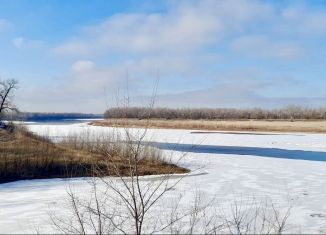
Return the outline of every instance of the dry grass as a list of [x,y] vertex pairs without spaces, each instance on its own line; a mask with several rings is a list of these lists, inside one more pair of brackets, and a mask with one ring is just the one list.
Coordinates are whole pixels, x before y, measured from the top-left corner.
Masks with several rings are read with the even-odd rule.
[[103,175],[126,176],[130,175],[130,171],[133,171],[136,164],[138,168],[137,171],[139,175],[169,174],[176,173],[183,173],[190,172],[186,169],[172,164],[170,160],[165,158],[162,154],[161,150],[147,145],[139,145],[133,141],[125,141],[118,135],[110,134],[112,135],[92,135],[92,133],[86,132],[74,136],[72,135],[65,138],[61,141],[59,145],[68,148],[88,152],[100,156],[100,161],[97,165],[97,173]]
[[[97,151],[91,150],[96,148],[94,145],[88,144],[84,141],[81,148],[81,143],[64,141],[63,143],[55,144],[44,138],[32,134],[23,129],[19,129],[12,133],[0,130],[0,183],[26,179],[57,178],[92,176],[101,174],[108,175],[114,175],[109,169],[109,165],[114,163],[122,174],[128,175],[128,162],[126,158],[128,152],[117,143],[113,143],[109,144],[111,150],[107,153],[108,147],[104,153],[99,147]],[[156,156],[149,151],[146,151],[149,155],[142,158],[141,163],[140,175],[163,174],[168,172],[177,173],[182,173],[187,172],[187,170],[167,162]],[[108,154],[110,154],[110,158],[108,160]]]
[[[148,124],[149,124],[148,128],[184,129],[198,130],[219,131],[241,131],[258,132],[256,131],[265,132],[298,132],[321,133],[326,133],[326,121],[320,120],[309,121],[303,120],[298,121],[276,120],[271,120],[267,121],[263,120],[230,120],[226,121],[212,120],[184,120],[151,119]],[[96,121],[91,123],[91,125],[101,126],[124,127],[143,127],[147,126],[147,120],[131,119],[109,119],[102,121]]]

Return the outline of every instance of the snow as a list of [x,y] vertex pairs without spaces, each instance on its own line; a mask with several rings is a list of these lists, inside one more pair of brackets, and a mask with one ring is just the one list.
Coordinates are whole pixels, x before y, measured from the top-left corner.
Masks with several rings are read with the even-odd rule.
[[[193,170],[193,176],[184,178],[171,193],[189,192],[195,189],[200,191],[207,197],[216,197],[216,201],[221,204],[229,202],[236,198],[252,196],[259,198],[269,197],[286,208],[291,202],[294,207],[289,220],[295,226],[292,232],[315,233],[326,233],[326,161],[292,160],[294,159],[265,157],[249,155],[221,154],[217,152],[204,153],[196,152],[188,152],[182,159],[180,164]],[[2,233],[18,233],[53,232],[49,226],[49,208],[58,208],[61,201],[67,197],[67,181],[60,179],[20,181],[0,185],[0,227]],[[285,150],[315,151],[326,155],[326,135],[320,134],[263,133],[259,135],[242,133],[194,133],[190,130],[179,130],[149,129],[147,135],[147,141],[163,142],[181,144],[220,146],[255,147],[260,148],[275,148]],[[35,133],[57,137],[84,132],[106,133],[118,130],[112,128],[91,126],[85,124],[59,125],[27,125]],[[87,190],[88,185],[82,177],[68,181],[81,191]],[[175,151],[164,150],[167,155],[173,154],[175,158],[183,154]],[[141,129],[130,129],[133,134],[141,133]]]

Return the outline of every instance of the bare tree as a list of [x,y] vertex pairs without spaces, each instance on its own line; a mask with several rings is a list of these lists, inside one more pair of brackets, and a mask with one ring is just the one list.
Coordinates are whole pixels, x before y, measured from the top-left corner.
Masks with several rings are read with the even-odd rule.
[[[257,206],[249,210],[244,210],[236,202],[231,212],[231,217],[227,214],[216,213],[212,202],[204,203],[200,193],[196,193],[192,207],[179,207],[182,195],[174,206],[167,208],[160,203],[167,194],[174,189],[177,185],[187,174],[179,175],[174,175],[175,172],[173,166],[163,174],[153,177],[144,177],[143,165],[144,159],[156,161],[162,160],[162,156],[158,155],[151,146],[146,145],[149,124],[149,120],[152,116],[157,86],[153,90],[153,97],[148,108],[144,109],[142,115],[147,121],[145,128],[138,130],[132,130],[126,127],[122,129],[123,140],[119,140],[119,146],[114,150],[109,143],[101,145],[101,150],[105,155],[106,169],[98,168],[94,170],[96,177],[90,179],[90,191],[85,194],[77,194],[70,186],[68,192],[70,208],[69,218],[62,218],[52,213],[51,218],[56,230],[63,233],[84,234],[109,234],[116,233],[127,234],[131,233],[135,234],[154,233],[191,234],[195,233],[216,234],[222,232],[242,234],[253,232],[283,233],[289,213],[289,211],[282,217],[274,205],[267,216],[267,209]],[[129,107],[129,97],[127,93],[122,107]],[[255,227],[260,222],[259,230]],[[162,213],[157,212],[163,207]],[[166,213],[166,209],[172,211]],[[183,154],[179,159],[183,158]]]
[[18,109],[13,105],[12,100],[12,92],[18,88],[18,81],[14,79],[9,79],[7,80],[0,81],[0,118],[5,112],[10,111],[15,111]]
[[[122,129],[123,140],[119,140],[119,146],[116,150],[117,154],[110,148],[113,146],[108,143],[102,145],[101,150],[105,157],[106,169],[101,168],[93,169],[97,176],[103,176],[97,178],[93,177],[90,182],[91,188],[91,199],[83,199],[69,188],[68,194],[72,213],[69,220],[59,218],[55,214],[50,216],[56,229],[65,233],[73,233],[84,234],[89,233],[104,234],[108,233],[137,234],[143,234],[146,226],[145,233],[154,232],[157,221],[149,220],[149,214],[166,193],[171,190],[184,178],[186,174],[175,177],[174,174],[176,169],[174,164],[167,168],[163,174],[150,179],[142,177],[145,175],[143,168],[144,160],[149,161],[159,161],[163,164],[167,164],[167,159],[163,159],[154,148],[145,143],[149,124],[149,121],[144,129],[136,131],[133,131],[126,127]],[[152,97],[145,115],[147,120],[149,120],[154,106],[157,89],[158,79],[154,86]],[[123,98],[122,107],[129,107],[129,93]],[[116,177],[104,177],[108,175],[112,175]],[[179,160],[185,155],[183,153]],[[169,224],[174,224],[169,220]],[[122,168],[121,165],[127,166]]]
[[[64,233],[83,234],[110,234],[114,233],[127,234],[131,233],[140,234],[147,233],[196,234],[218,234],[222,233],[235,234],[280,234],[289,229],[288,222],[292,206],[288,207],[283,210],[270,200],[258,201],[254,198],[246,200],[235,200],[227,210],[217,210],[215,199],[206,203],[200,192],[196,192],[193,202],[186,201],[185,205],[179,206],[184,195],[178,194],[173,194],[173,198],[180,197],[175,205],[164,204],[166,194],[171,194],[177,185],[186,175],[173,175],[173,168],[161,175],[153,177],[143,177],[142,171],[143,159],[149,158],[160,159],[154,149],[143,144],[144,136],[139,136],[129,130],[126,141],[119,141],[120,146],[107,144],[103,144],[101,151],[105,152],[106,169],[101,168],[95,169],[96,175],[101,177],[93,177],[89,179],[90,190],[85,194],[76,192],[69,186],[68,192],[70,209],[68,218],[63,218],[55,214],[50,215],[57,231]],[[108,173],[117,177],[105,177]],[[115,147],[115,151],[109,146]],[[116,150],[120,154],[114,154]],[[127,166],[121,169],[121,165]]]
[[245,200],[241,199],[236,200],[232,203],[227,211],[220,210],[219,214],[220,220],[224,222],[225,227],[224,228],[228,234],[282,234],[287,230],[291,228],[288,222],[293,206],[293,204],[291,203],[285,207],[281,208],[276,205],[270,198],[266,197],[265,199],[259,200],[253,197],[253,198]]
[[[119,145],[113,145],[109,143],[101,145],[100,147],[105,156],[106,168],[100,167],[94,169],[95,175],[100,177],[93,177],[89,180],[90,192],[84,199],[82,195],[74,192],[70,186],[68,192],[71,215],[67,221],[67,218],[63,219],[56,215],[51,215],[53,223],[58,230],[64,233],[76,233],[80,234],[93,233],[99,234],[114,233],[131,233],[140,234],[144,233],[144,227],[146,227],[146,233],[156,230],[154,224],[149,215],[153,209],[166,193],[175,187],[185,175],[174,176],[175,170],[175,166],[171,164],[171,167],[166,167],[164,174],[150,178],[144,177],[144,163],[152,161],[161,161],[165,164],[160,153],[150,146],[144,144],[144,133],[140,136],[134,133],[127,131],[126,136],[124,141],[120,141]],[[111,177],[104,177],[111,174]]]

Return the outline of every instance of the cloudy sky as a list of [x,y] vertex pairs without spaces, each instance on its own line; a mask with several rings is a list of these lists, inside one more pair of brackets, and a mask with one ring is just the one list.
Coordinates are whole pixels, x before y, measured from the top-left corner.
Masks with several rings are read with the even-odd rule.
[[294,104],[310,106],[326,106],[326,2],[322,0],[307,1],[203,0],[186,1],[118,0],[94,0],[90,1],[76,0],[0,0],[0,75],[1,79],[14,78],[20,80],[20,88],[16,94],[15,100],[21,110],[25,111],[84,112],[102,113],[108,106],[117,105],[117,99],[129,94],[132,105],[146,105],[158,80],[157,98],[156,105],[174,107],[278,107]]

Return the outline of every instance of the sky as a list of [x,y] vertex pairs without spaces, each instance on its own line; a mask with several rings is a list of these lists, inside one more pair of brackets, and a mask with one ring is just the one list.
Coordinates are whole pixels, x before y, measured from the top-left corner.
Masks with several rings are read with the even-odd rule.
[[15,94],[15,102],[20,110],[34,112],[68,112],[101,113],[109,107],[120,105],[128,98],[131,106],[147,105],[154,95],[156,107],[221,107],[244,108],[252,107],[277,108],[292,105],[311,106],[315,107],[326,106],[326,1],[315,1],[230,0],[176,0],[172,1],[150,0],[68,0],[0,0],[0,79],[14,78],[19,80],[19,89]]

